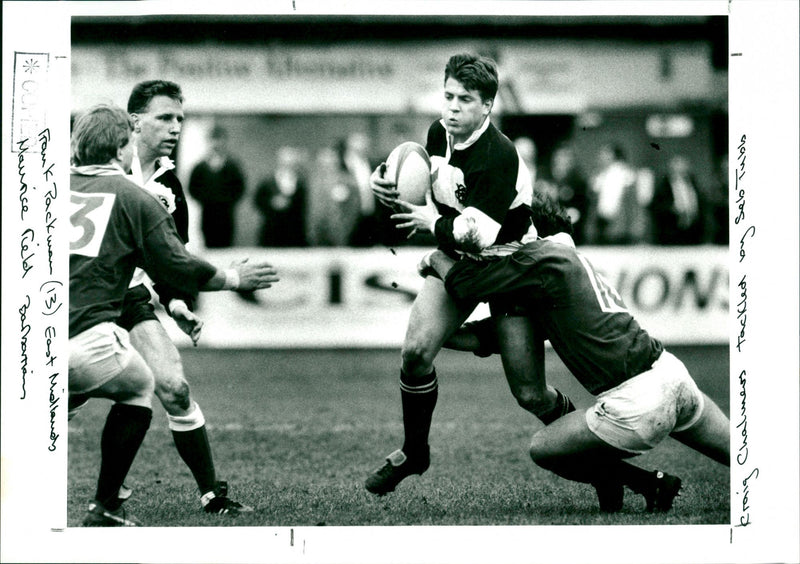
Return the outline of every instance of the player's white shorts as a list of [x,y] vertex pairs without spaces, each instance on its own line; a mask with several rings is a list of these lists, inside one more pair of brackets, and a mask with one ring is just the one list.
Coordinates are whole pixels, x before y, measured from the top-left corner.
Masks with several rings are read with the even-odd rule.
[[703,396],[682,362],[669,352],[664,350],[651,369],[630,379],[616,387],[597,396],[595,405],[586,411],[586,421],[590,430],[603,441],[619,449],[634,453],[642,453],[652,448],[673,432],[685,430],[695,424],[702,414],[704,403]]
[[70,393],[87,393],[98,388],[118,375],[127,367],[135,353],[130,344],[128,332],[122,328],[111,322],[103,322],[84,331],[69,340],[69,373],[68,377]]

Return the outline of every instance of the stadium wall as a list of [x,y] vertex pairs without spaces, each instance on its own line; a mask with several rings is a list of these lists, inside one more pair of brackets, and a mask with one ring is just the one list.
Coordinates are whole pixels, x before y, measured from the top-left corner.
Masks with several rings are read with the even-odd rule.
[[[315,347],[350,348],[397,347],[401,345],[411,304],[422,282],[416,273],[416,264],[426,249],[416,248],[278,250],[259,248],[238,248],[204,252],[204,256],[215,265],[223,266],[243,257],[268,260],[278,269],[281,281],[272,288],[256,292],[258,304],[247,302],[234,293],[202,294],[198,311],[205,322],[199,346],[229,348],[272,348]],[[630,248],[586,247],[582,252],[616,288],[638,321],[654,336],[669,344],[724,344],[728,342],[728,288],[727,247],[661,248],[642,246]],[[173,321],[165,319],[165,325],[179,346],[191,346],[189,339],[179,331]],[[483,305],[474,315],[486,315],[489,311]]]

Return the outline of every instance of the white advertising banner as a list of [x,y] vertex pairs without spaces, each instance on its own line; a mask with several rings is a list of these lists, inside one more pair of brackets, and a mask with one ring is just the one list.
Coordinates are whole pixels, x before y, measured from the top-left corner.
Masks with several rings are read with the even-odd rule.
[[[246,113],[404,113],[409,111],[435,114],[439,112],[445,63],[452,54],[466,50],[480,51],[481,41],[441,41],[421,41],[412,45],[384,44],[309,46],[264,46],[130,45],[111,42],[103,45],[74,45],[71,52],[72,110],[81,110],[100,102],[124,104],[133,83],[155,77],[179,82],[193,112]],[[707,99],[713,90],[707,47],[700,43],[671,48],[592,41],[563,41],[557,42],[508,40],[495,43],[502,81],[498,109],[515,99],[509,110],[524,113],[578,113],[590,107],[626,107],[632,104],[673,104],[679,101]],[[674,71],[668,76],[661,75],[666,59]],[[514,93],[508,99],[506,87]]]
[[[255,248],[206,251],[204,256],[215,265],[225,266],[233,260],[246,257],[267,259],[278,269],[281,280],[273,288],[256,292],[256,304],[232,292],[201,294],[198,312],[205,322],[199,345],[208,347],[271,348],[294,347],[400,347],[412,301],[423,280],[416,274],[416,263],[427,249],[417,248],[356,250],[340,249],[284,250]],[[718,247],[664,248],[651,247],[617,248],[586,247],[582,252],[616,288],[632,313],[648,332],[668,344],[723,344],[728,342],[728,282],[727,249]],[[191,346],[190,340],[180,332],[171,320],[165,320],[165,325],[180,346]],[[483,305],[474,315],[482,316],[489,312]]]

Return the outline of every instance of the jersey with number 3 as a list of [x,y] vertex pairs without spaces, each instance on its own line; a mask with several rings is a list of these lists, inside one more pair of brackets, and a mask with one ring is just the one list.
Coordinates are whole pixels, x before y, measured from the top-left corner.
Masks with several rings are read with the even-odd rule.
[[533,318],[566,366],[589,392],[597,395],[649,369],[663,350],[663,345],[647,333],[635,320],[616,291],[573,246],[545,238],[527,244],[510,256],[489,263],[464,260],[457,262],[446,277],[446,288],[455,298],[480,301],[491,300],[507,300]]
[[179,237],[172,217],[152,196],[121,175],[103,176],[72,174],[70,178],[70,299],[69,336],[72,337],[101,322],[117,320],[124,296],[136,266],[141,267],[155,280],[196,291],[214,274],[216,269],[208,263],[188,253]]

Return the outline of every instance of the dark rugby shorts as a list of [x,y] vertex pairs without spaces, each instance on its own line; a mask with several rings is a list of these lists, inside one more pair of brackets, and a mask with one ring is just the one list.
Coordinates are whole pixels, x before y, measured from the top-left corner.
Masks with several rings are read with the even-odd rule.
[[151,299],[151,294],[148,288],[144,284],[140,284],[132,288],[129,288],[125,295],[120,316],[115,323],[128,331],[141,322],[149,320],[158,320]]

